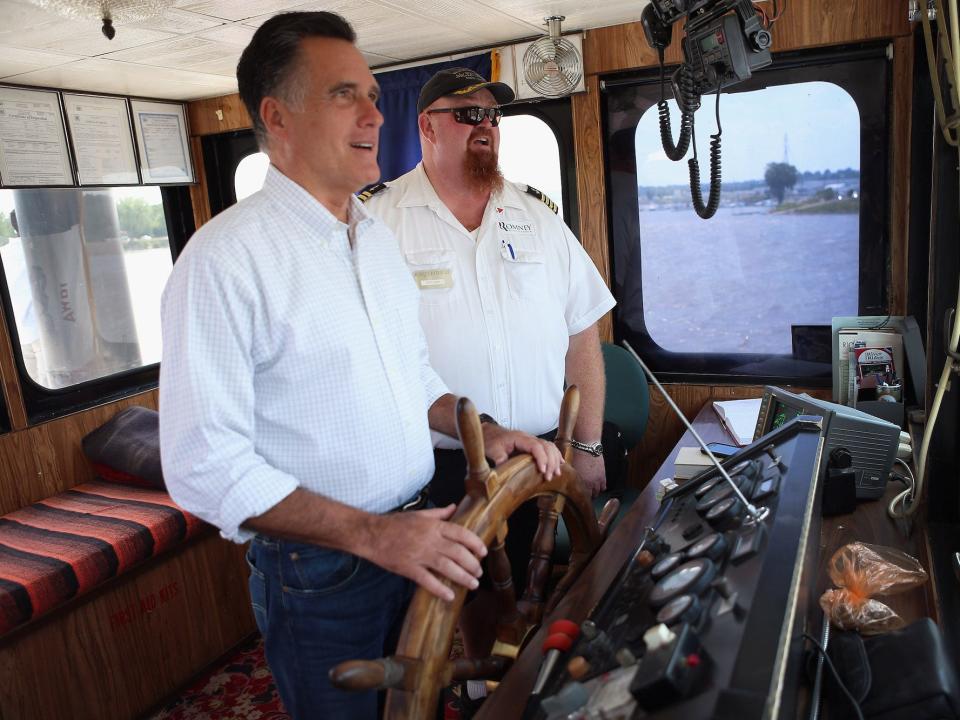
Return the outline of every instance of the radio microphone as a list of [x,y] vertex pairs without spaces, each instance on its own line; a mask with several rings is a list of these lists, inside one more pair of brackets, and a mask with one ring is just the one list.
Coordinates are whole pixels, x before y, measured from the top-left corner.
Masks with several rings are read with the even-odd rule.
[[721,475],[730,486],[738,498],[743,504],[753,522],[759,524],[769,515],[769,509],[765,507],[758,508],[748,501],[740,489],[734,482],[718,460],[710,450],[707,445],[683,414],[658,380],[627,341],[623,341],[623,345],[630,353],[638,363],[644,372],[660,392],[672,410],[691,433],[697,442]]

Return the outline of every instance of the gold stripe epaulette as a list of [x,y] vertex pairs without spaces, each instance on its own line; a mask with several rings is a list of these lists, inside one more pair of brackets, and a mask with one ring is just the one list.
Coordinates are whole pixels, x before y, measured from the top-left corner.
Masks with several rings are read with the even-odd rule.
[[526,192],[542,202],[556,214],[558,213],[558,208],[557,204],[541,191],[534,187],[527,184]]
[[364,203],[376,194],[382,191],[388,187],[385,183],[379,183],[358,194],[358,199]]

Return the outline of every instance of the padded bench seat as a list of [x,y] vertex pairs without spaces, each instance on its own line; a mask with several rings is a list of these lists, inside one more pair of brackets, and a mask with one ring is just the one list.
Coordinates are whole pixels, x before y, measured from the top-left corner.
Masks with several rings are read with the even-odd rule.
[[46,614],[70,600],[85,594],[108,580],[196,535],[207,525],[178,507],[165,491],[94,480],[0,517],[0,636],[25,623]]

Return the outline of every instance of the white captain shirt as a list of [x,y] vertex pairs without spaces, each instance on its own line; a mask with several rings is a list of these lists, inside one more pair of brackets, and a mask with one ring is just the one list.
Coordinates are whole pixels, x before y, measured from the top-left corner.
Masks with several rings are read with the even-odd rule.
[[[523,186],[505,181],[502,193],[490,198],[479,229],[471,235],[441,202],[421,165],[389,184],[366,201],[367,208],[394,230],[409,271],[420,290],[420,318],[429,343],[430,363],[454,394],[469,396],[480,412],[488,413],[503,425],[539,435],[556,427],[564,385],[565,359],[570,336],[587,329],[616,304],[587,253],[556,213]],[[460,447],[457,439],[434,432],[434,445],[444,448]]]
[[171,496],[186,509],[219,527],[226,538],[242,542],[253,534],[239,527],[248,518],[261,515],[299,487],[371,512],[384,512],[407,500],[431,479],[434,464],[426,410],[448,389],[429,365],[427,348],[418,320],[418,293],[390,231],[353,199],[347,224],[341,223],[305,190],[271,166],[262,190],[215,217],[195,234],[174,266],[162,299],[163,352],[160,376],[160,434],[163,471]]

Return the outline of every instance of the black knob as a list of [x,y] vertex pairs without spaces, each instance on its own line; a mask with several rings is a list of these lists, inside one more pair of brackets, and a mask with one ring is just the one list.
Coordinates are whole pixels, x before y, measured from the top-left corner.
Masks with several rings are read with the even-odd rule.
[[760,30],[753,35],[752,40],[754,47],[758,52],[771,47],[772,37],[768,30]]
[[685,594],[675,598],[657,612],[656,621],[670,626],[680,623],[688,623],[692,625],[698,621],[702,612],[702,604],[696,595]]
[[741,523],[742,515],[745,509],[744,505],[738,497],[731,495],[712,506],[706,513],[704,517],[712,526],[719,530],[726,530],[738,527]]
[[734,494],[733,487],[725,481],[717,485],[701,499],[697,503],[695,507],[697,513],[703,516],[715,505],[719,502]]
[[706,557],[718,563],[727,553],[729,548],[729,544],[724,536],[719,533],[712,533],[697,541],[686,550],[688,558],[693,559],[701,557]]

